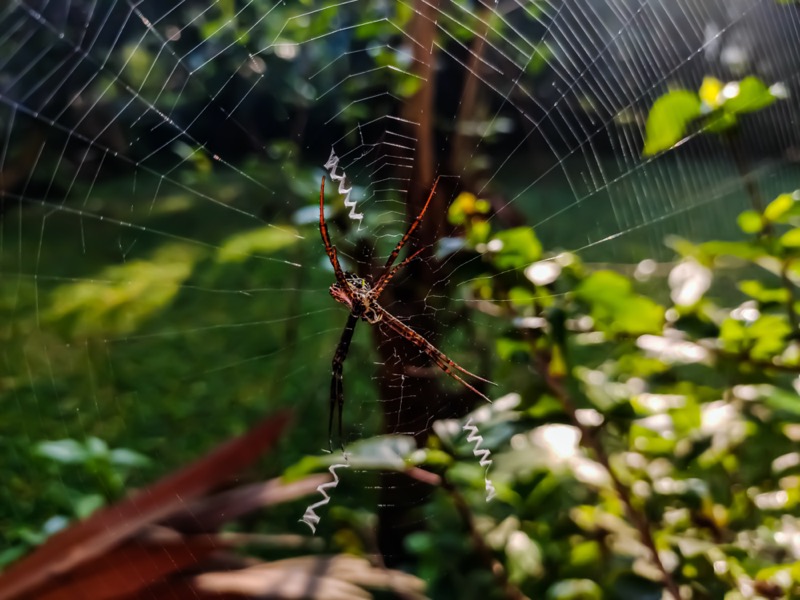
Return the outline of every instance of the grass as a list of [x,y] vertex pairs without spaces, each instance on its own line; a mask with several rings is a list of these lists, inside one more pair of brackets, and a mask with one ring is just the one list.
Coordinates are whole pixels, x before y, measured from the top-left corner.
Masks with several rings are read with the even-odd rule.
[[[306,453],[318,453],[327,443],[329,363],[345,316],[326,294],[330,279],[314,226],[292,226],[289,215],[306,203],[287,192],[270,197],[240,177],[231,181],[221,178],[191,186],[227,203],[222,205],[154,182],[120,180],[96,186],[84,205],[69,200],[62,211],[27,205],[6,214],[0,226],[0,403],[2,408],[0,468],[6,475],[0,531],[11,531],[23,524],[36,525],[55,512],[69,512],[62,493],[67,485],[34,454],[35,443],[46,440],[97,436],[113,447],[128,447],[154,459],[153,465],[131,482],[138,486],[189,461],[280,407],[293,406],[299,418],[268,474],[274,474]],[[346,371],[348,393],[363,399],[374,397],[370,369],[353,369],[354,364],[372,365],[366,329],[358,333]],[[377,428],[379,411],[376,402],[349,402],[346,419],[359,437]],[[251,215],[271,211],[271,227]]]

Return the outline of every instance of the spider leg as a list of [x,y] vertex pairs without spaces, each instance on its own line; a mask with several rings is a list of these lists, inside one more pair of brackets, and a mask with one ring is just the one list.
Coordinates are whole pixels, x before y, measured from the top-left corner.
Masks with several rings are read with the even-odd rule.
[[434,183],[430,193],[423,207],[404,235],[398,243],[393,251],[388,258],[384,268],[384,272],[379,281],[384,279],[389,271],[389,269],[412,234],[419,225],[434,195],[439,180],[438,176]]
[[346,278],[339,262],[336,247],[332,245],[330,239],[326,221],[324,215],[324,195],[325,177],[323,176],[321,181],[319,211],[320,209],[319,220],[319,227],[325,250],[333,267],[337,281],[347,289]]
[[488,397],[462,378],[454,371],[459,371],[481,381],[495,385],[492,381],[483,378],[465,369],[458,365],[419,334],[386,311],[380,308],[383,323],[395,332],[414,344],[430,357],[442,371],[488,402],[492,402]]
[[333,451],[332,435],[334,414],[338,406],[338,434],[341,447],[344,452],[342,425],[342,414],[344,401],[343,388],[343,364],[347,356],[356,325],[359,319],[356,315],[350,314],[347,321],[334,355],[332,362],[332,376],[330,390],[329,435],[329,444],[331,452]]
[[420,255],[426,248],[425,245],[406,258],[399,264],[395,266],[389,271],[384,273],[372,289],[372,293],[376,299],[378,298],[387,285],[400,270]]

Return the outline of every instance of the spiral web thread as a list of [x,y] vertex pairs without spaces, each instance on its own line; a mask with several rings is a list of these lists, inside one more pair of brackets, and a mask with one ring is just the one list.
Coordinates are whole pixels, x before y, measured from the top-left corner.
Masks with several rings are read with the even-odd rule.
[[342,468],[349,468],[350,466],[345,456],[345,462],[331,465],[328,469],[334,480],[319,485],[316,489],[323,499],[307,507],[303,516],[299,521],[307,524],[315,535],[317,525],[321,519],[315,510],[330,503],[331,499],[328,490],[333,490],[338,486],[340,479],[335,470]]
[[483,442],[483,438],[479,433],[477,426],[473,424],[472,418],[469,418],[462,427],[462,430],[468,433],[467,437],[467,441],[474,444],[473,451],[473,455],[479,458],[479,465],[486,468],[484,476],[486,495],[486,501],[489,502],[493,500],[496,495],[496,490],[488,476],[488,472],[493,462],[490,458],[491,452],[488,448],[480,448]]

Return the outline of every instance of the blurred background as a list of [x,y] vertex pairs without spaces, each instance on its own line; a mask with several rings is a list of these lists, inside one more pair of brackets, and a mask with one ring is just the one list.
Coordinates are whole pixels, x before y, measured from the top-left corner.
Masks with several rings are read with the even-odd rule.
[[[0,497],[0,598],[224,597],[641,598],[800,598],[800,421],[798,323],[798,94],[800,9],[796,2],[773,0],[638,0],[180,1],[14,0],[0,9],[0,468],[5,475]],[[327,294],[335,278],[319,234],[320,179],[324,176],[326,218],[345,270],[373,280],[439,180],[424,218],[401,256],[420,251],[381,296],[381,305],[466,369],[498,385],[465,378],[493,400],[491,404],[442,373],[427,355],[386,328],[360,323],[344,367],[343,437],[328,440],[331,365],[348,313]],[[127,587],[96,576],[115,572]],[[210,454],[228,441],[230,454]]]

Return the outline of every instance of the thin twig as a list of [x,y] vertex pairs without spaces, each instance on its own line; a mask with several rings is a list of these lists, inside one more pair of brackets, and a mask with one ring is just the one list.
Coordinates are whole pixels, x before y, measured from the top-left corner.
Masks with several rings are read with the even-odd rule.
[[[762,216],[763,225],[760,235],[772,241],[775,237],[775,230],[772,223],[763,216],[765,205],[757,181],[751,172],[750,164],[740,144],[738,134],[734,132],[727,135],[726,138],[739,174],[742,179],[746,192],[750,200],[752,208]],[[788,275],[789,260],[783,260],[780,276],[782,284],[788,293],[787,308],[788,317],[794,334],[800,331],[797,315],[794,308],[794,304],[796,300],[795,286]]]
[[789,320],[793,333],[797,333],[800,329],[798,322],[798,318],[794,307],[796,300],[795,286],[789,277],[788,272],[790,261],[788,260],[784,260],[781,269],[781,281],[788,293],[787,304],[787,312]]
[[[744,186],[753,209],[760,214],[764,211],[764,203],[757,182],[752,175],[749,162],[740,144],[738,134],[736,133],[729,133],[725,138]],[[771,225],[764,229],[766,233],[771,233]]]
[[510,582],[503,566],[493,555],[492,551],[486,543],[482,535],[477,529],[470,507],[456,487],[450,483],[446,476],[442,476],[441,486],[452,499],[456,509],[466,526],[473,545],[479,557],[494,577],[498,585],[508,600],[529,600],[516,585]]

